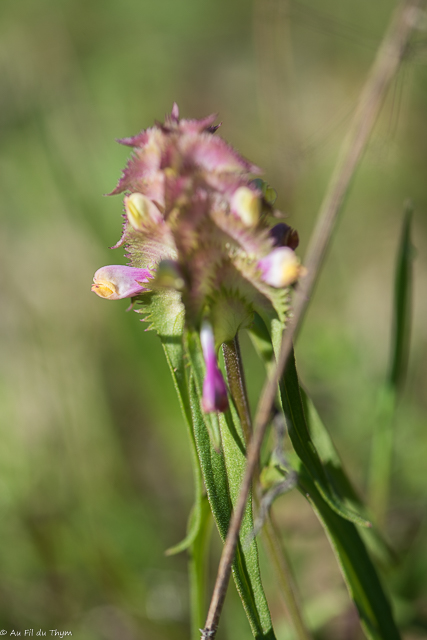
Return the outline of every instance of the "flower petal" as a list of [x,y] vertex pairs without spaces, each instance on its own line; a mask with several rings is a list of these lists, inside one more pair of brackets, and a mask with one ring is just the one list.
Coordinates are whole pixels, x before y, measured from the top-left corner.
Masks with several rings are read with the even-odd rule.
[[95,273],[91,290],[100,297],[112,300],[116,300],[131,297],[148,290],[142,283],[147,283],[152,276],[151,272],[147,269],[141,269],[119,265],[110,265],[101,268]]
[[237,189],[233,195],[231,201],[231,210],[241,221],[246,227],[255,227],[259,221],[261,213],[261,202],[258,194],[248,187],[242,186]]
[[262,279],[268,284],[276,288],[280,288],[288,286],[297,280],[299,276],[304,272],[303,267],[301,267],[300,262],[293,250],[288,247],[279,247],[275,249],[264,258],[257,263],[262,273]]
[[147,225],[155,224],[159,225],[163,223],[163,218],[159,210],[149,198],[138,192],[134,192],[129,196],[124,198],[124,201],[126,213],[129,222],[135,230],[143,231]]
[[209,323],[204,322],[201,331],[200,336],[206,367],[206,374],[203,386],[202,408],[205,413],[218,411],[223,412],[228,409],[228,404],[227,388],[221,372],[218,366],[216,354],[214,337],[212,329]]

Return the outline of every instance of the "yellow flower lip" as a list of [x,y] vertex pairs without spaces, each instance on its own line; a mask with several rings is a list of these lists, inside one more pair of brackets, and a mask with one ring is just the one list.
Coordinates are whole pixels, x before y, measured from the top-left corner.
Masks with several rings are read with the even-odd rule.
[[248,187],[242,186],[237,189],[232,197],[231,206],[232,211],[237,215],[246,227],[255,227],[259,221],[261,213],[261,204],[260,199],[254,191]]
[[162,218],[160,212],[151,200],[139,192],[134,192],[129,196],[124,198],[125,208],[128,220],[131,225],[136,231],[143,231],[147,224],[160,222]]
[[101,268],[95,273],[91,290],[100,297],[111,300],[117,300],[138,295],[143,292],[148,290],[145,285],[152,276],[150,270],[143,268],[136,268],[120,265],[110,265]]
[[90,290],[95,293],[100,297],[103,298],[109,298],[113,295],[117,293],[117,288],[112,282],[103,280],[98,280],[93,283]]
[[301,267],[298,261],[294,263],[288,264],[283,266],[280,281],[283,286],[287,286],[291,284],[296,281],[299,277],[301,271]]

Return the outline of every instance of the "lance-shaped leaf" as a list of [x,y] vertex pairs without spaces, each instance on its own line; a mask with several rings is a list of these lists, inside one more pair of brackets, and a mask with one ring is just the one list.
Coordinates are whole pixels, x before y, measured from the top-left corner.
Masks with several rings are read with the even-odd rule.
[[[234,407],[219,417],[222,448],[220,452],[216,450],[209,435],[206,422],[210,414],[203,414],[201,410],[201,393],[204,371],[200,365],[201,359],[192,360],[192,375],[195,379],[190,387],[190,394],[194,433],[204,480],[213,515],[221,538],[225,540],[232,513],[233,505],[237,499],[246,463],[244,442],[238,419]],[[272,627],[271,619],[260,576],[257,547],[255,539],[249,546],[242,544],[253,527],[252,503],[249,499],[245,512],[233,566],[233,577],[251,627],[254,637],[260,640],[274,640],[275,636]],[[187,339],[189,350],[194,354],[198,346],[198,337],[189,332]]]
[[409,355],[411,320],[412,282],[412,264],[414,256],[414,250],[411,240],[411,233],[412,205],[408,201],[406,208],[398,251],[395,274],[390,363],[389,371],[384,384],[379,393],[376,408],[372,443],[369,480],[369,497],[371,506],[378,522],[383,525],[386,517],[389,496],[393,457],[394,435],[394,418],[397,401],[404,385]]
[[389,384],[397,390],[402,386],[406,372],[409,350],[411,319],[412,285],[412,264],[414,257],[414,248],[411,241],[411,233],[412,207],[411,203],[407,203],[398,252],[395,277],[394,293],[392,341],[391,352],[391,361],[388,379]]
[[205,617],[206,579],[206,548],[208,543],[210,527],[209,522],[209,508],[204,490],[204,485],[197,452],[192,421],[192,411],[185,365],[186,359],[183,344],[184,320],[184,309],[177,292],[172,289],[164,289],[157,293],[146,294],[143,303],[143,313],[148,315],[151,323],[150,328],[156,330],[160,338],[171,373],[184,418],[188,427],[195,487],[195,501],[189,517],[189,524],[186,537],[179,543],[166,551],[166,555],[173,555],[188,549],[189,559],[191,622],[192,638],[196,640],[199,636],[199,630],[203,623]]
[[328,537],[340,567],[351,597],[358,611],[363,629],[369,640],[400,640],[400,635],[393,618],[391,607],[382,587],[380,580],[355,525],[339,516],[322,497],[304,466],[298,458],[293,455],[295,467],[298,475],[298,485],[301,492],[310,503],[323,526]]
[[203,510],[202,506],[204,490],[202,477],[198,459],[192,426],[192,416],[185,367],[185,360],[183,343],[184,321],[184,309],[177,292],[172,289],[163,289],[161,292],[145,294],[142,314],[146,316],[144,320],[151,323],[149,328],[155,330],[160,338],[169,367],[180,404],[182,412],[188,428],[190,442],[195,489],[195,501],[189,521],[190,525],[185,538],[179,543],[166,551],[166,555],[173,555],[181,552],[189,548],[199,534],[202,524],[202,516]]
[[[310,433],[320,457],[330,484],[333,485],[335,491],[349,508],[354,512],[360,513],[367,521],[371,521],[371,517],[365,505],[352,484],[343,467],[342,462],[328,431],[322,421],[313,403],[305,391],[301,387],[301,395],[304,407],[304,411],[307,421]],[[396,562],[396,556],[374,524],[372,527],[365,527],[361,529],[360,534],[365,542],[376,558],[384,564],[390,564]]]

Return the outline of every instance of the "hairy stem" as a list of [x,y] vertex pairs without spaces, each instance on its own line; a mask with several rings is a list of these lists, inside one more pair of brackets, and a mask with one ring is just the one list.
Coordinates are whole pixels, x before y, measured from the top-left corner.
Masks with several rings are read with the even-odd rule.
[[248,445],[252,435],[252,422],[248,400],[243,368],[242,363],[240,346],[237,334],[234,340],[227,342],[223,344],[223,353],[228,383],[231,395],[235,403],[239,418],[241,423],[246,445]]
[[224,601],[225,591],[224,585],[228,583],[242,519],[250,490],[252,477],[257,467],[261,445],[269,421],[279,382],[292,348],[294,336],[302,320],[313,291],[335,227],[352,179],[365,149],[388,87],[402,60],[410,37],[416,25],[420,7],[425,4],[422,0],[404,0],[394,15],[390,26],[379,49],[371,71],[360,96],[359,102],[335,169],[318,215],[318,220],[311,239],[305,261],[308,273],[298,286],[294,306],[294,315],[283,336],[278,362],[272,374],[264,387],[258,407],[255,422],[255,429],[247,450],[247,467],[236,506],[229,527],[221,558],[216,581],[205,626],[204,634],[211,638],[215,636]]

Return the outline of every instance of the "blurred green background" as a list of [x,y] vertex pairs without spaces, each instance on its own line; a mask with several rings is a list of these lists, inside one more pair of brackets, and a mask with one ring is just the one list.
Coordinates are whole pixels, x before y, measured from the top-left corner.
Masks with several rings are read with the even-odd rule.
[[[388,0],[345,2],[338,0],[179,0],[2,0],[0,7],[0,293],[1,297],[0,422],[0,627],[6,630],[70,630],[80,640],[156,640],[189,638],[186,555],[166,558],[163,551],[184,537],[193,491],[186,431],[159,343],[133,313],[125,314],[126,301],[110,304],[89,292],[94,271],[105,264],[125,263],[121,251],[108,251],[121,234],[121,197],[103,198],[115,186],[129,151],[113,142],[161,120],[176,100],[185,118],[218,112],[222,136],[265,170],[265,179],[278,190],[278,204],[301,235],[301,257],[358,94],[395,5]],[[388,367],[394,268],[405,198],[412,197],[415,207],[413,237],[416,248],[412,341],[407,383],[395,419],[395,451],[387,529],[390,541],[400,553],[400,564],[385,574],[385,583],[393,594],[396,616],[406,639],[427,638],[427,541],[425,532],[427,433],[427,299],[426,222],[427,194],[427,81],[425,33],[421,30],[390,90],[351,195],[297,345],[299,370],[359,490],[365,494],[377,397]],[[325,536],[306,502],[295,491],[277,501],[276,511],[317,639],[352,639],[361,638],[356,617]],[[250,630],[232,586],[217,639],[250,638]],[[278,640],[291,639],[272,572],[262,559]],[[255,406],[262,382],[262,369],[244,336],[243,343],[251,400]],[[214,574],[220,546],[215,536],[211,561]]]

